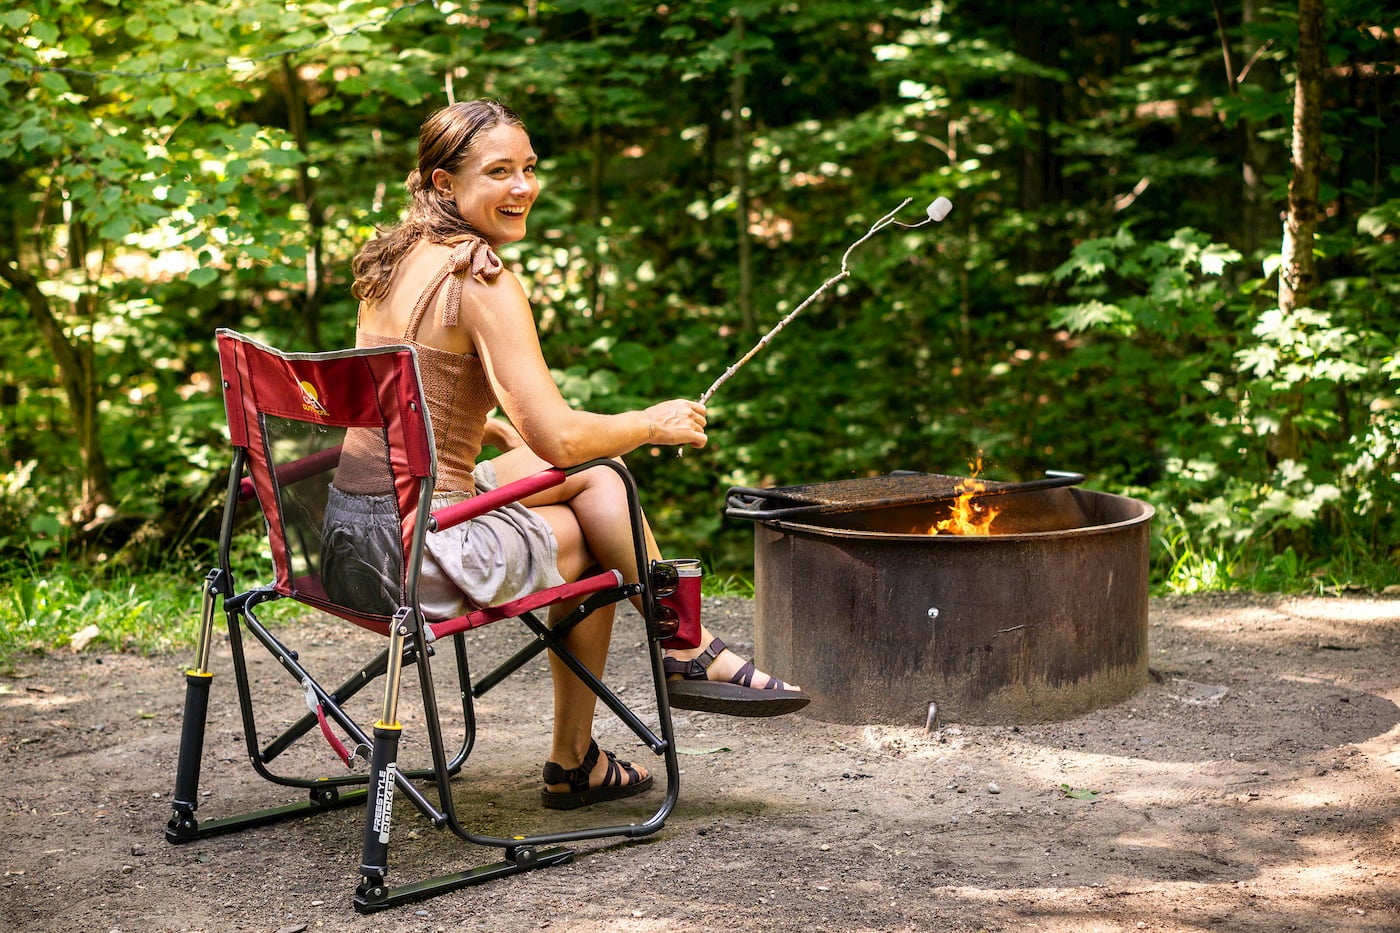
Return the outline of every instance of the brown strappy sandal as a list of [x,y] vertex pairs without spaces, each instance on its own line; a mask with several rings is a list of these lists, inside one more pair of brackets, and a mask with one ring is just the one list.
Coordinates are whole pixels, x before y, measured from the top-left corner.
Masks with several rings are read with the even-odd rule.
[[[568,810],[599,802],[623,798],[643,792],[652,786],[653,780],[651,774],[643,778],[630,761],[619,760],[611,751],[601,753],[596,741],[591,740],[589,749],[578,768],[566,769],[552,761],[545,763],[543,770],[543,780],[547,785],[567,783],[571,789],[567,792],[557,792],[544,788],[541,792],[542,805],[550,809]],[[607,755],[607,767],[602,784],[590,788],[589,777],[601,754]],[[629,783],[621,783],[624,773],[629,779]]]
[[[708,668],[727,647],[721,639],[715,637],[701,654],[690,660],[664,658],[663,666],[668,678],[668,694],[670,705],[675,708],[744,717],[770,717],[793,712],[806,706],[811,698],[803,691],[789,689],[784,682],[772,676],[764,688],[753,687],[752,682],[756,669],[752,661],[747,661],[728,682],[708,680]],[[681,679],[669,679],[676,674]]]

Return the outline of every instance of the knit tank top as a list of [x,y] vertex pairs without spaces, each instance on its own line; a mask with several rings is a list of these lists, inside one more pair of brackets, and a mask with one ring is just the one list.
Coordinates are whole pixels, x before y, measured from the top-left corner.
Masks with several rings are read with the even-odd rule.
[[[417,336],[422,319],[445,281],[449,284],[443,314],[443,326],[457,326],[464,283],[469,275],[492,281],[502,272],[503,264],[485,241],[474,237],[451,243],[454,247],[450,257],[429,282],[417,300],[402,338],[397,339],[357,329],[357,346],[370,347],[407,344],[415,348],[437,454],[436,492],[475,494],[473,468],[482,448],[486,419],[497,402],[478,354],[457,354],[417,342]],[[384,466],[387,456],[383,439],[375,432],[352,430],[347,433],[335,484],[347,493],[362,495],[385,494]]]

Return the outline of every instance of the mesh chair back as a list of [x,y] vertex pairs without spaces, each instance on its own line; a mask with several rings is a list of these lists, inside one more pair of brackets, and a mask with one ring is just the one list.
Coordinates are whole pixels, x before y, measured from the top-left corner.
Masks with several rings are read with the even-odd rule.
[[[397,609],[414,605],[417,560],[435,473],[434,447],[414,351],[408,346],[380,347],[318,353],[284,353],[226,329],[217,333],[225,399],[232,443],[244,457],[247,475],[241,484],[245,498],[256,498],[265,520],[275,591],[383,633]],[[327,540],[327,508],[337,495],[361,508],[377,508],[388,533],[379,540]],[[377,491],[380,495],[345,497],[335,482],[342,458],[354,451],[356,486]]]

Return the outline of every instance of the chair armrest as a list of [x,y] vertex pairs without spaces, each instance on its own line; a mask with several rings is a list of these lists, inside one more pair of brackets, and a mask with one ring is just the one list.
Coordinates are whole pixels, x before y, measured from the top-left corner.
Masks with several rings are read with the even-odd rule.
[[569,600],[578,599],[624,584],[622,576],[617,570],[608,570],[582,579],[532,593],[511,602],[474,611],[452,619],[430,623],[425,627],[429,641],[460,633],[501,619],[512,618]]
[[567,476],[566,470],[552,468],[472,497],[461,502],[433,512],[428,521],[428,531],[444,530],[510,503],[563,483]]
[[[342,445],[336,445],[279,466],[273,471],[279,485],[290,485],[338,466]],[[240,483],[238,499],[242,502],[253,498],[256,493],[252,477],[243,477]]]

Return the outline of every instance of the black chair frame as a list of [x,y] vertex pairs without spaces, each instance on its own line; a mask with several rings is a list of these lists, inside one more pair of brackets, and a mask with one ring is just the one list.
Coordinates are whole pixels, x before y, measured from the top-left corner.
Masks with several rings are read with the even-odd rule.
[[[665,565],[649,565],[636,482],[619,462],[603,459],[533,477],[433,514],[431,507],[435,468],[418,478],[416,518],[408,551],[403,603],[389,620],[344,610],[311,591],[302,592],[284,569],[276,582],[241,590],[235,585],[231,554],[243,504],[257,500],[267,521],[282,489],[324,475],[337,464],[333,449],[277,465],[267,454],[265,434],[234,432],[235,448],[227,485],[216,566],[205,575],[195,662],[185,673],[186,695],[171,814],[164,833],[170,843],[186,843],[355,805],[365,804],[362,858],[352,904],[361,913],[374,912],[520,872],[566,862],[575,854],[568,844],[609,837],[640,838],[659,831],[679,799],[679,774],[660,641],[671,632],[659,598],[672,580]],[[462,823],[451,783],[471,756],[477,731],[474,702],[546,650],[562,660],[639,740],[664,762],[664,790],[652,816],[643,821],[533,833],[491,835],[472,832]],[[427,620],[418,604],[417,591],[425,538],[447,522],[456,523],[590,469],[613,470],[625,486],[639,583],[623,583],[621,575],[608,571],[502,607],[491,607],[454,620]],[[223,609],[248,761],[255,773],[272,784],[306,790],[307,800],[203,821],[196,819],[213,673],[211,666],[219,604]],[[566,634],[594,610],[640,596],[655,715],[651,725],[629,707],[563,644]],[[258,617],[262,606],[287,598],[383,629],[387,646],[333,686],[302,663],[299,653]],[[502,850],[500,861],[398,885],[389,884],[389,844],[396,796],[407,800],[432,825],[477,846]],[[404,392],[429,439],[431,435],[411,347],[309,354],[284,353],[229,331],[219,331],[225,387],[232,422],[247,372],[230,372],[246,354],[297,375],[324,362],[389,352],[407,356]],[[247,638],[263,648],[306,694],[312,710],[264,743],[249,668]],[[338,752],[345,764],[367,757],[367,773],[284,774],[273,768],[279,756],[318,727],[332,739],[331,722],[353,742],[354,752]],[[473,628],[503,618],[516,618],[531,637],[517,652],[484,676],[473,682],[465,636]],[[399,770],[401,684],[405,668],[416,668],[430,766],[413,770]],[[445,638],[451,642],[452,667],[461,696],[461,745],[447,748],[431,666]],[[373,725],[360,722],[344,708],[362,690],[381,680],[385,694]],[[538,610],[565,600],[581,600],[577,608],[551,627],[537,616]]]

